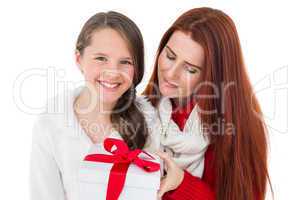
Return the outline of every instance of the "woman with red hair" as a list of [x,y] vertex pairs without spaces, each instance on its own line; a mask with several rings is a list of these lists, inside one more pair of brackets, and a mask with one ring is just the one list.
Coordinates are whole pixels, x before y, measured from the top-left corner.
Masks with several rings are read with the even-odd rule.
[[[165,33],[160,43],[152,76],[144,93],[158,110],[163,127],[163,133],[161,137],[161,145],[166,153],[159,153],[166,166],[166,176],[162,179],[159,194],[163,200],[199,200],[203,199],[234,200],[261,200],[265,198],[267,183],[269,179],[267,163],[267,132],[260,107],[250,83],[244,63],[240,44],[236,28],[231,18],[222,11],[209,8],[195,8],[181,15]],[[197,146],[201,145],[202,152],[198,151],[200,156],[194,158],[199,160],[198,165],[180,165],[175,159],[186,154],[180,150],[188,147],[190,152],[197,152]],[[173,134],[178,132],[177,128],[182,135]],[[197,139],[198,133],[203,134]],[[201,169],[201,160],[204,165]],[[191,156],[185,157],[192,160]],[[190,137],[183,134],[190,134]]]

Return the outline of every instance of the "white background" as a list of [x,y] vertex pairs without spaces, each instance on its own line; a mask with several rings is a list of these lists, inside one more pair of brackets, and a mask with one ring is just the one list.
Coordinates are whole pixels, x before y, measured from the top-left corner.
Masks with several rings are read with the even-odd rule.
[[31,143],[31,133],[33,122],[39,109],[33,109],[43,106],[47,98],[47,82],[46,77],[34,76],[23,82],[20,95],[14,94],[14,86],[18,86],[20,78],[36,69],[47,71],[57,71],[62,76],[56,81],[78,81],[83,79],[75,64],[73,55],[76,38],[84,22],[95,13],[101,11],[115,10],[123,13],[135,21],[143,33],[146,50],[146,72],[145,77],[138,91],[142,91],[151,73],[156,50],[162,35],[176,18],[186,10],[196,7],[208,6],[221,9],[230,15],[236,24],[240,37],[248,71],[266,117],[270,133],[270,173],[275,193],[275,199],[299,199],[299,188],[300,168],[298,155],[300,143],[300,132],[297,123],[299,112],[299,74],[300,70],[299,53],[299,23],[300,15],[296,14],[300,7],[287,1],[246,1],[248,2],[230,0],[198,1],[124,1],[83,1],[79,2],[54,0],[50,1],[0,1],[0,63],[1,97],[0,108],[1,112],[0,167],[0,199],[29,199],[28,184],[29,159]]

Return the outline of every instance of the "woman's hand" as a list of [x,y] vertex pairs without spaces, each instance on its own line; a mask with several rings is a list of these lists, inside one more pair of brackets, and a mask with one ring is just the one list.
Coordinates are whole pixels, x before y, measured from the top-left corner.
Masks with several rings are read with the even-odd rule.
[[184,176],[184,171],[179,167],[177,165],[170,156],[166,153],[160,152],[155,153],[164,161],[165,165],[165,169],[167,173],[167,175],[161,179],[160,188],[158,193],[158,197],[160,198],[167,192],[175,189],[182,183]]

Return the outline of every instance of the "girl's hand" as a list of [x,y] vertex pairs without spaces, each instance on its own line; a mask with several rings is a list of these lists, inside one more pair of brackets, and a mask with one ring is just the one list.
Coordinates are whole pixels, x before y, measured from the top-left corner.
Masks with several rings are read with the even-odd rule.
[[158,197],[160,198],[167,192],[175,189],[182,183],[184,176],[184,171],[179,167],[177,165],[170,156],[166,153],[160,152],[155,153],[164,161],[166,169],[167,175],[161,179],[160,188],[158,192]]

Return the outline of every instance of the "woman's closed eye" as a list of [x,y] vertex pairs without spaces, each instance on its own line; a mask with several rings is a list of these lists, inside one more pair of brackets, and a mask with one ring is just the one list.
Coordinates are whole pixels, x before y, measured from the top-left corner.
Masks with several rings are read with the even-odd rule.
[[198,68],[191,66],[185,66],[185,68],[189,73],[194,74],[199,72],[200,70]]
[[166,52],[166,55],[167,59],[171,60],[175,60],[177,58],[175,56],[170,54],[171,53]]

